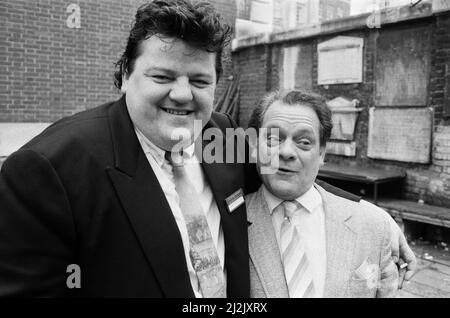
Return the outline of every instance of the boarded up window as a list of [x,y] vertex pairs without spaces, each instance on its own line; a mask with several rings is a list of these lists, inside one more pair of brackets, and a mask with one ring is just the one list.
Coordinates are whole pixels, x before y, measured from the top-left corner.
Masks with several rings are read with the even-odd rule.
[[381,30],[377,42],[375,75],[376,87],[375,106],[426,106],[428,95],[428,83],[430,68],[430,54],[431,32],[430,27],[426,26],[419,26],[419,27],[404,29]]

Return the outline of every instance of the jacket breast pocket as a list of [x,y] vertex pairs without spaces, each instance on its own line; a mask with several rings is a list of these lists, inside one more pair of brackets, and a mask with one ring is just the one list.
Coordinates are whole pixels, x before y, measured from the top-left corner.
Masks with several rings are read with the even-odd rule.
[[379,277],[378,272],[374,272],[370,276],[363,278],[359,278],[354,273],[350,279],[348,293],[349,291],[349,297],[360,298],[372,298],[376,296],[377,287],[379,282]]

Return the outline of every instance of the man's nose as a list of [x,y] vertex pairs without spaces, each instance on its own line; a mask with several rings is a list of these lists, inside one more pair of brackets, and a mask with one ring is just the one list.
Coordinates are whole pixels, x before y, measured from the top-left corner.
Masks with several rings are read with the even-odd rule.
[[188,78],[184,77],[180,77],[175,80],[171,88],[171,90],[169,94],[170,99],[177,102],[177,103],[184,104],[189,102],[192,101],[193,97],[190,84]]
[[296,147],[293,141],[289,139],[285,139],[280,145],[279,148],[279,153],[280,159],[285,160],[285,161],[295,159],[296,155]]

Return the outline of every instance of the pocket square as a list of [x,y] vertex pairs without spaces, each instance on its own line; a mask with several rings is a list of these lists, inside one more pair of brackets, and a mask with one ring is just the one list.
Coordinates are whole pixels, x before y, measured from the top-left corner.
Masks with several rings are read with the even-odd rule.
[[375,264],[370,264],[366,258],[363,262],[354,272],[354,276],[356,279],[360,279],[367,280],[372,278],[376,275],[378,274],[379,265]]

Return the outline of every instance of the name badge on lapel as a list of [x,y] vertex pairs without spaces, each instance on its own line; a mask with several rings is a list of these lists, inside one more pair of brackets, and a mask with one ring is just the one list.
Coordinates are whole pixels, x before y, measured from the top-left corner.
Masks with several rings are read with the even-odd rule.
[[225,199],[229,213],[231,213],[244,203],[244,194],[242,189],[241,188],[229,196]]

